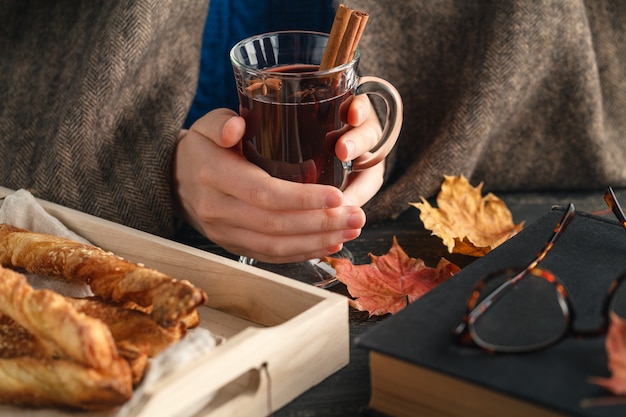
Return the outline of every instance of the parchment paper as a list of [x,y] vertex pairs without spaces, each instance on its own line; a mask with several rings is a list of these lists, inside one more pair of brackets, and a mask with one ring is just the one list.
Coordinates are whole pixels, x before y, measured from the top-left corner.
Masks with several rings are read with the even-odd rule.
[[[91,412],[65,412],[54,409],[27,409],[11,406],[0,405],[0,415],[45,417],[124,417],[131,416],[137,411],[136,407],[140,402],[143,390],[173,371],[203,356],[220,343],[221,339],[213,335],[208,329],[197,328],[189,331],[183,339],[151,360],[150,368],[140,385],[136,387],[132,398],[124,406],[107,411]],[[89,243],[83,238],[67,228],[57,219],[47,213],[30,192],[21,189],[6,197],[0,208],[0,223],[6,223],[40,233],[46,233],[70,238],[85,243]],[[93,295],[88,286],[67,283],[32,274],[26,275],[30,284],[37,289],[46,288],[51,289],[67,296],[82,297]],[[214,393],[210,393],[197,404],[190,404],[184,415],[192,416],[213,398]]]

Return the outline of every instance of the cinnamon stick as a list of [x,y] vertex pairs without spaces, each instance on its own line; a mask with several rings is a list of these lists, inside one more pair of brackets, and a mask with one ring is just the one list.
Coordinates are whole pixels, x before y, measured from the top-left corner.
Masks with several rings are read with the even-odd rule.
[[350,61],[354,55],[368,18],[368,14],[364,12],[351,9],[342,4],[338,8],[333,23],[326,48],[320,66],[319,70],[326,70],[341,65]]
[[[364,30],[366,24],[369,16],[366,12],[358,11],[357,12],[360,18],[359,21],[359,25],[358,29],[355,34],[349,54],[347,58],[346,62],[350,61],[353,58]],[[339,65],[338,63],[334,65]]]

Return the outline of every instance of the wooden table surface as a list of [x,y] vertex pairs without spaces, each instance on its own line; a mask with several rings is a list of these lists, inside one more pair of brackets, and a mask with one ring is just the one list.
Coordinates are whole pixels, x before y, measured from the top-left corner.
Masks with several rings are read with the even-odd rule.
[[[368,352],[351,344],[349,364],[275,413],[275,417],[348,417],[361,415],[369,400],[369,383]],[[354,255],[354,264],[370,263],[368,254],[383,255],[390,249],[394,235],[409,256],[423,259],[428,266],[435,266],[440,257],[444,257],[462,267],[474,259],[468,257],[449,254],[439,238],[430,235],[429,231],[425,230],[419,218],[419,210],[410,207],[396,219],[374,224],[366,225],[360,237],[346,245]],[[537,193],[496,193],[507,205],[512,212],[515,224],[523,221],[528,225],[549,211],[553,205],[566,205],[573,201],[578,211],[592,212],[605,211],[607,208],[602,198],[602,190],[587,192]],[[350,338],[353,342],[357,337],[385,320],[386,316],[370,318],[366,312],[360,312],[351,308],[349,313],[350,329]],[[188,229],[184,229],[176,240],[231,258],[235,257]],[[348,295],[344,284],[338,284],[327,290]],[[616,190],[619,199],[626,205],[626,190]]]

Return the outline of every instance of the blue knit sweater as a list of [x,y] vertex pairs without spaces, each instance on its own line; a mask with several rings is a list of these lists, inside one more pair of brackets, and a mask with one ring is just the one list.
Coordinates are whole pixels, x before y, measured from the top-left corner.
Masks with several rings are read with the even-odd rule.
[[204,114],[216,108],[225,107],[238,111],[238,100],[228,52],[236,42],[249,36],[269,31],[299,29],[329,32],[334,16],[334,11],[331,0],[211,0],[203,35],[202,53],[198,88],[191,108],[185,123],[187,127]]

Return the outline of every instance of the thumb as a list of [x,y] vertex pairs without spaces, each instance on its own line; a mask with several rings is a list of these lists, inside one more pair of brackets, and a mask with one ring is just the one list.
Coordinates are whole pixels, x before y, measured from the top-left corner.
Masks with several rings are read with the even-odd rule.
[[190,130],[198,133],[206,137],[211,140],[220,147],[229,148],[237,144],[242,138],[245,131],[245,120],[230,109],[220,108],[211,111],[193,123]]

